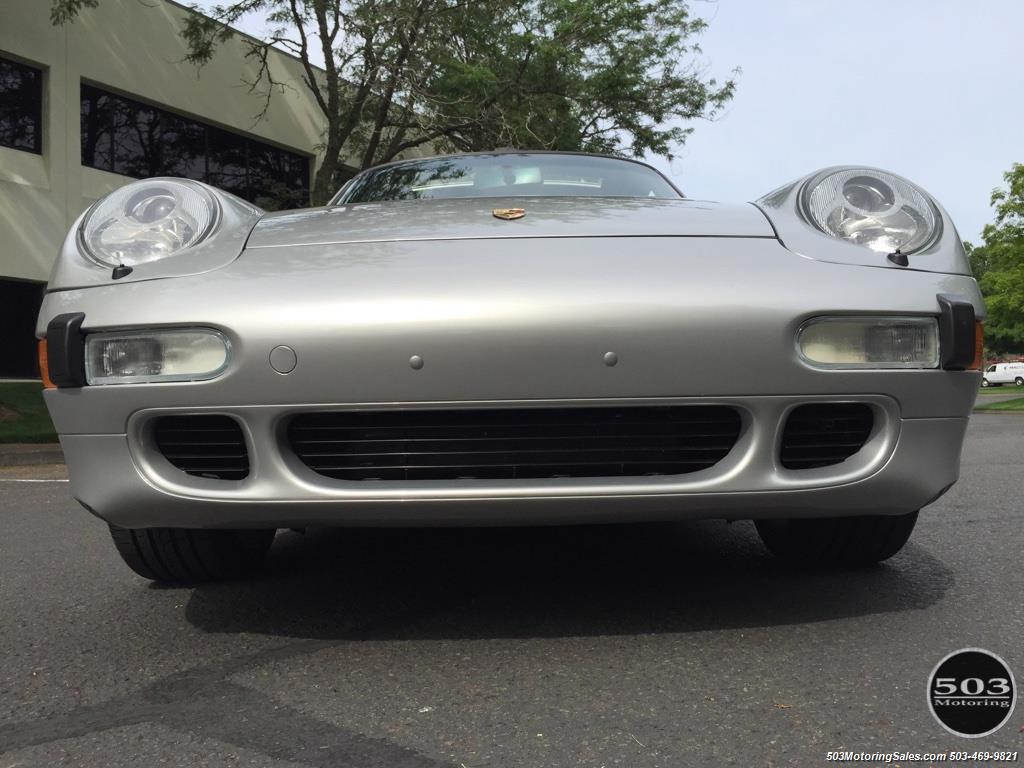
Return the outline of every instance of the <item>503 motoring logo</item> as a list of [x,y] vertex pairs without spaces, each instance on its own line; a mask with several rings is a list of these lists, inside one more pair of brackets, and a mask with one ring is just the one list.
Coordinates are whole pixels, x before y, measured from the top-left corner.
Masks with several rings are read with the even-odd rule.
[[942,727],[956,735],[969,738],[976,738],[994,733],[1009,719],[1014,709],[1017,695],[1014,678],[1008,666],[999,656],[981,648],[966,648],[951,653],[941,660],[930,676],[928,687],[928,701],[931,712]]

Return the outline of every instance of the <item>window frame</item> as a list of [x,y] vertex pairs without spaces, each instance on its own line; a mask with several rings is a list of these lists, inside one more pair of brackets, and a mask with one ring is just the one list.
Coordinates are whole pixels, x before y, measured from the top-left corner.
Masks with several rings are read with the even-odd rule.
[[25,70],[34,74],[36,78],[38,94],[35,101],[33,118],[36,126],[33,138],[33,147],[28,147],[0,142],[0,148],[20,151],[42,156],[44,152],[45,115],[46,111],[44,106],[48,81],[47,70],[44,66],[34,63],[0,50],[0,65],[10,65],[15,69]]
[[[499,150],[472,152],[462,152],[424,157],[400,159],[369,167],[357,173],[347,181],[335,192],[327,203],[327,207],[365,205],[400,202],[416,202],[417,199],[398,201],[350,202],[346,199],[349,192],[367,176],[388,168],[409,164],[477,157],[496,157],[507,155],[567,156],[571,157],[596,158],[626,162],[638,165],[656,174],[677,194],[679,199],[686,199],[686,195],[660,170],[645,162],[634,158],[598,153],[561,150]],[[501,195],[494,198],[477,197],[455,198],[456,199],[501,199],[509,196]],[[601,198],[616,199],[647,199],[606,195]]]
[[[270,153],[279,155],[286,166],[290,165],[300,172],[302,198],[293,200],[278,198],[290,205],[295,202],[301,207],[309,206],[312,187],[312,161],[314,156],[178,111],[83,78],[79,90],[80,160],[83,167],[133,178],[142,178],[119,169],[116,114],[126,111],[152,111],[157,122],[156,157],[150,166],[160,169],[162,175],[171,175],[168,171],[169,160],[165,161],[165,129],[174,119],[177,131],[202,133],[202,149],[196,153],[195,161],[201,159],[202,173],[184,177],[217,186],[211,179],[222,172],[215,169],[213,143],[212,138],[227,139],[236,143],[233,150],[239,153],[244,164],[242,189],[235,188],[224,190],[255,203],[260,196],[270,194],[265,187],[255,188],[253,167],[257,157]],[[110,100],[103,118],[109,136],[100,135],[102,144],[109,142],[107,163],[102,164],[95,162],[95,147],[92,161],[87,161],[85,146],[89,121],[93,118],[83,108],[88,98],[98,102],[100,96]],[[288,190],[297,194],[300,190],[287,186]],[[225,146],[219,151],[226,152],[231,148]],[[287,185],[287,179],[281,178],[281,183]]]

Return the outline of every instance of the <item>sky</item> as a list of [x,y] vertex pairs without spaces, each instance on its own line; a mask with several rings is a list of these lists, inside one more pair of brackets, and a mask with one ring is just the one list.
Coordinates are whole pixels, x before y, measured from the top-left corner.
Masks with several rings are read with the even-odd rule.
[[989,196],[1013,163],[1024,161],[1024,0],[999,0],[720,0],[692,3],[694,12],[709,21],[701,42],[707,74],[723,80],[735,66],[742,68],[735,97],[720,120],[693,122],[694,132],[674,162],[652,161],[670,175],[688,196],[721,200],[751,200],[792,179],[829,165],[862,164],[894,171],[924,188],[947,209],[962,238],[978,243],[982,227],[993,219]]
[[[989,197],[1013,162],[1024,162],[1024,61],[1020,31],[1024,29],[1024,0],[693,0],[692,11],[710,23],[700,42],[703,51],[697,59],[708,75],[724,81],[736,66],[742,69],[734,99],[717,120],[691,122],[694,132],[672,162],[650,157],[690,197],[729,201],[751,201],[784,183],[829,165],[864,164],[899,173],[927,190],[948,210],[962,238],[978,243],[982,227],[993,219]],[[238,26],[258,36],[262,26],[259,17],[249,16]]]

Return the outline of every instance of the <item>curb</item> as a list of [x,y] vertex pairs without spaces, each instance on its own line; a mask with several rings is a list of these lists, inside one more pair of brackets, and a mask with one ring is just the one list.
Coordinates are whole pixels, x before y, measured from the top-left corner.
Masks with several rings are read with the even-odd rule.
[[0,467],[64,464],[64,456],[60,445],[56,443],[42,444],[0,444]]

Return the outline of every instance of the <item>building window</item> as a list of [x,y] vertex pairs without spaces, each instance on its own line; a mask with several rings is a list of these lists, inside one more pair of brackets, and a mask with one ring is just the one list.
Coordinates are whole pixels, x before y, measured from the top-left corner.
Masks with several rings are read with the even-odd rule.
[[267,210],[308,206],[310,176],[309,158],[214,126],[108,92],[93,86],[81,84],[81,137],[83,165],[132,177],[175,176],[203,181],[237,195]]
[[43,74],[41,70],[0,57],[0,146],[41,154],[42,150],[42,86]]
[[45,284],[0,277],[0,328],[4,329],[0,337],[0,378],[37,378],[39,374],[37,363],[37,342],[35,336],[35,320],[39,313],[44,294]]

